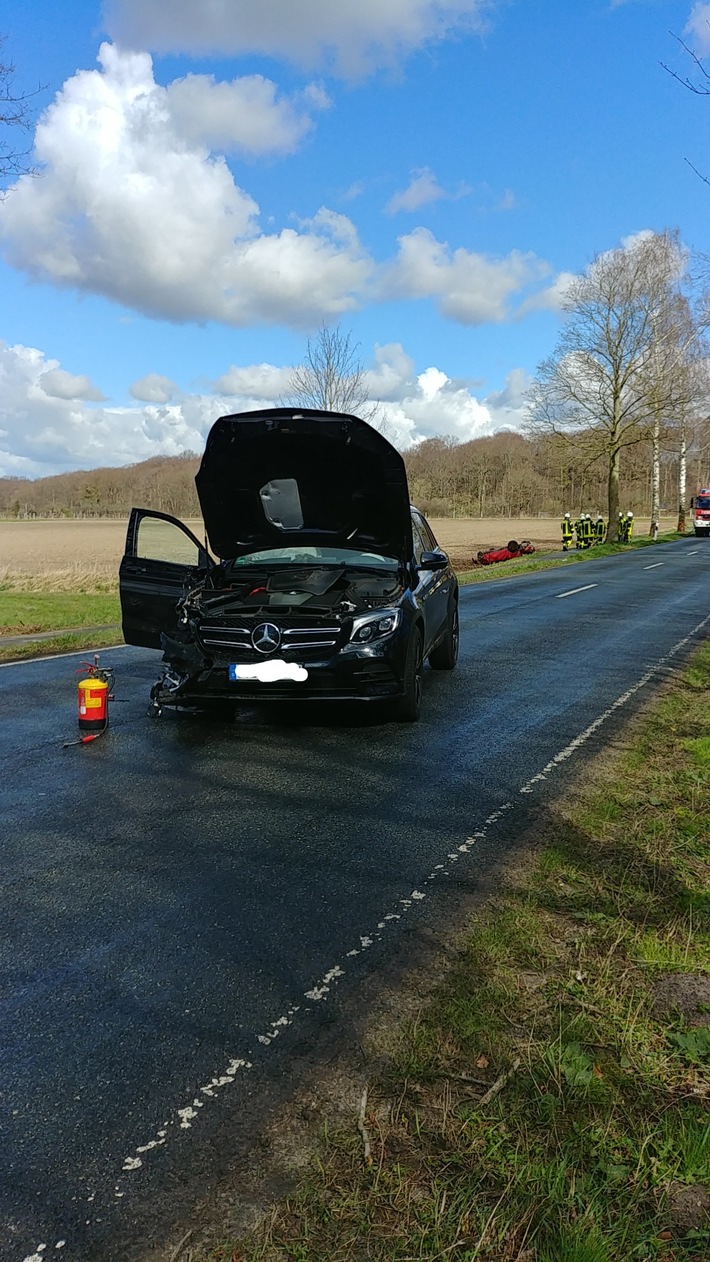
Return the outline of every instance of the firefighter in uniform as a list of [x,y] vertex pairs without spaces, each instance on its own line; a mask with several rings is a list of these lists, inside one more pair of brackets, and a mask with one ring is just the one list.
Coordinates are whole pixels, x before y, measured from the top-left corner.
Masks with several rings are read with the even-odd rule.
[[582,514],[582,539],[584,548],[588,548],[591,546],[593,538],[593,531],[591,517],[590,513]]
[[597,544],[603,543],[605,538],[606,531],[605,528],[604,519],[602,515],[598,513],[594,528],[595,540]]
[[561,522],[562,540],[563,551],[566,551],[570,549],[573,537],[573,527],[570,513],[566,512]]
[[575,545],[577,549],[583,548],[583,522],[584,516],[581,512],[573,525],[575,536]]
[[618,542],[625,543],[625,515],[619,510],[618,517],[618,521],[617,534]]
[[629,511],[626,516],[625,529],[625,543],[630,543],[633,531],[633,512]]

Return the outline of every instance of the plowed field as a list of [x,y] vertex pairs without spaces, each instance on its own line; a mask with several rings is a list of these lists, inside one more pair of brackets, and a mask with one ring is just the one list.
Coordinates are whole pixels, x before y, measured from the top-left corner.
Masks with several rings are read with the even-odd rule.
[[[22,575],[41,584],[57,588],[73,586],[77,582],[114,581],[124,546],[126,521],[48,520],[25,521],[0,521],[0,583]],[[530,540],[538,550],[554,550],[560,547],[561,539],[558,520],[550,518],[486,518],[482,519],[432,519],[431,525],[441,546],[448,551],[457,568],[466,568],[479,549],[505,546],[509,540]],[[640,518],[635,523],[636,534],[648,532],[649,520]],[[203,532],[199,522],[191,522],[190,527],[200,538]],[[674,522],[662,521],[661,530],[673,529]]]

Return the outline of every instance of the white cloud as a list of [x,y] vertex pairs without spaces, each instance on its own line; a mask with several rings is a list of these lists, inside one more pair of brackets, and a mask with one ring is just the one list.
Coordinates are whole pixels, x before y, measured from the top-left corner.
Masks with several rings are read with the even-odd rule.
[[188,0],[104,0],[109,31],[122,46],[162,52],[183,52],[194,56],[207,53],[226,55],[264,54],[306,66],[327,65],[346,74],[360,75],[395,63],[430,40],[442,39],[453,33],[479,29],[492,0],[362,0],[219,0],[207,0],[201,4]]
[[75,375],[59,368],[55,367],[47,370],[38,379],[40,387],[48,397],[67,400],[89,400],[98,401],[103,400],[105,396],[93,385],[89,377],[82,375]]
[[693,36],[693,46],[700,56],[710,52],[710,3],[699,3],[694,4],[684,32]]
[[279,367],[266,363],[244,367],[232,366],[215,382],[215,388],[220,394],[237,396],[245,400],[257,400],[272,402],[278,402],[288,391],[289,382],[293,371],[291,367]]
[[372,398],[385,402],[398,401],[410,394],[416,381],[415,363],[398,342],[384,345],[376,345],[374,353],[375,366],[366,373],[367,384]]
[[309,111],[327,109],[330,103],[326,93],[314,84],[292,100],[279,98],[276,84],[260,75],[250,75],[228,82],[215,82],[213,76],[192,74],[171,82],[165,91],[169,111],[175,132],[189,144],[226,153],[244,153],[258,155],[293,152],[313,124]]
[[450,380],[443,371],[432,366],[419,374],[399,403],[383,403],[382,410],[390,440],[405,449],[426,438],[434,438],[442,434],[455,438],[464,443],[473,438],[483,438],[501,428],[516,428],[522,421],[525,405],[512,405],[514,380],[509,388],[489,399],[478,399],[468,388]]
[[388,214],[394,214],[400,211],[413,212],[422,206],[446,197],[445,191],[438,183],[437,179],[428,168],[423,168],[414,174],[407,188],[393,195],[386,205],[385,209]]
[[128,392],[138,401],[161,404],[169,402],[179,392],[175,383],[166,376],[151,372],[131,385]]
[[[209,146],[250,145],[253,153],[295,144],[306,116],[278,101],[273,84],[257,76],[220,85],[207,76],[189,76],[164,88],[155,83],[150,56],[103,44],[99,56],[101,70],[81,71],[67,81],[37,126],[34,150],[40,174],[21,177],[0,207],[0,236],[8,262],[38,280],[100,295],[149,316],[176,321],[217,322],[242,327],[273,323],[308,330],[358,308],[364,300],[432,298],[442,316],[469,325],[510,318],[512,298],[549,274],[550,268],[533,254],[514,251],[499,259],[441,243],[423,226],[400,238],[397,257],[379,268],[363,246],[351,219],[326,207],[274,233],[262,231],[258,205],[236,182],[223,156]],[[391,204],[410,209],[442,194],[434,176],[425,168]],[[303,97],[323,106],[321,90],[312,87]],[[554,305],[554,294],[547,294],[536,305]]]
[[71,469],[128,464],[159,454],[177,454],[186,450],[202,449],[208,427],[224,409],[223,400],[214,397],[192,399],[187,406],[130,408],[90,407],[86,401],[47,395],[41,379],[58,368],[57,361],[47,360],[40,350],[19,345],[10,347],[0,341],[0,458],[0,475],[37,476]]
[[519,318],[524,316],[535,310],[543,310],[562,311],[571,285],[578,278],[575,273],[561,272],[550,285],[525,300],[518,309],[517,314]]
[[519,428],[526,418],[528,411],[527,395],[533,379],[521,368],[517,368],[508,373],[503,391],[493,392],[486,397],[485,403],[497,427]]
[[[143,313],[178,321],[218,320],[238,327],[271,321],[306,328],[353,308],[372,268],[350,221],[323,210],[298,232],[291,228],[269,235],[260,233],[258,205],[236,183],[223,157],[209,153],[207,133],[221,131],[222,140],[250,142],[254,148],[294,142],[293,113],[280,111],[265,79],[258,90],[251,79],[247,91],[263,98],[251,121],[239,115],[240,87],[216,85],[201,75],[164,89],[154,82],[151,59],[146,53],[128,54],[106,43],[100,50],[101,71],[81,71],[68,80],[37,126],[34,152],[41,174],[22,177],[0,207],[0,233],[9,262],[35,278],[98,293]],[[197,102],[194,120],[188,125],[189,101]],[[192,126],[189,137],[179,129]]]
[[399,238],[399,253],[394,263],[384,270],[380,286],[381,297],[393,299],[432,297],[442,315],[466,325],[478,325],[489,321],[499,322],[509,317],[511,296],[549,274],[549,266],[533,254],[513,251],[500,260],[461,248],[452,251],[446,243],[439,242],[427,228],[417,228],[411,233]]
[[517,209],[519,205],[518,201],[514,193],[511,189],[506,189],[498,202],[497,209],[501,211],[511,211]]
[[[60,368],[56,361],[48,360],[40,350],[0,343],[0,476],[21,475],[32,477],[73,469],[132,464],[156,455],[176,455],[188,450],[201,451],[209,428],[219,415],[271,406],[283,396],[291,369],[266,363],[243,367],[232,366],[216,383],[217,394],[182,394],[176,402],[158,401],[131,408],[91,407],[85,401],[51,397],[42,389],[41,377]],[[379,400],[388,438],[404,450],[428,436],[453,435],[462,441],[492,433],[502,427],[517,428],[524,418],[527,379],[521,369],[510,373],[504,390],[479,398],[467,385],[456,382],[434,364],[417,375],[413,360],[398,343],[375,347],[374,365],[367,374],[373,402]],[[173,382],[151,373],[142,382],[163,383],[177,392]]]

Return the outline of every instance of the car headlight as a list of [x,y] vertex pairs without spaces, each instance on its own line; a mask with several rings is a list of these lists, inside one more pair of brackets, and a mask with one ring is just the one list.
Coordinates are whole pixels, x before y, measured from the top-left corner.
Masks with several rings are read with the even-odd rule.
[[353,624],[348,648],[364,646],[384,639],[391,635],[399,626],[401,619],[401,609],[380,611],[359,615],[353,619]]

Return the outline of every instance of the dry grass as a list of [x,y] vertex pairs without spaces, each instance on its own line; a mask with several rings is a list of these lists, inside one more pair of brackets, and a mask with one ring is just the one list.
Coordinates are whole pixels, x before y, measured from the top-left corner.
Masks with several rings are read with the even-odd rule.
[[510,540],[530,540],[537,550],[549,551],[561,547],[561,540],[558,519],[546,518],[509,518],[451,519],[432,519],[430,523],[440,545],[449,555],[455,567],[459,569],[467,569],[479,550],[505,547]]
[[[91,591],[114,590],[117,584],[119,564],[124,550],[127,524],[126,520],[72,520],[0,522],[0,585],[10,585],[15,591]],[[201,523],[189,522],[190,527],[198,532],[202,530]]]
[[[55,521],[0,521],[0,585],[9,583],[17,590],[39,590],[68,591],[80,588],[100,590],[115,586],[120,561],[124,548],[127,522],[118,520],[59,520]],[[481,519],[432,519],[431,525],[442,547],[449,552],[456,567],[466,569],[478,550],[488,547],[502,547],[511,539],[529,539],[538,550],[554,550],[560,546],[559,521],[555,518],[485,518]],[[648,519],[636,519],[636,533],[646,533],[649,525]],[[198,537],[203,533],[201,522],[189,522]],[[671,529],[673,522],[662,523],[662,530]]]
[[80,588],[95,590],[116,585],[118,567],[125,543],[126,523],[115,521],[97,522],[61,520],[55,521],[0,522],[0,585],[9,584],[16,590],[33,591],[74,591]]
[[[306,1108],[322,1120],[321,1138],[308,1167],[293,1165],[300,1185],[265,1214],[257,1231],[193,1254],[195,1262],[524,1262],[706,1262],[710,1255],[710,1016],[703,998],[710,970],[710,849],[707,826],[710,761],[706,698],[710,677],[710,643],[604,756],[586,762],[584,776],[566,796],[535,814],[536,851],[516,853],[492,896],[461,935],[448,937],[439,981],[417,1001],[416,979],[403,977],[402,992],[389,998],[385,1015],[355,1035],[351,1081],[368,1089],[348,1114],[334,1093],[308,1091]],[[427,980],[437,973],[434,957],[427,966]]]

